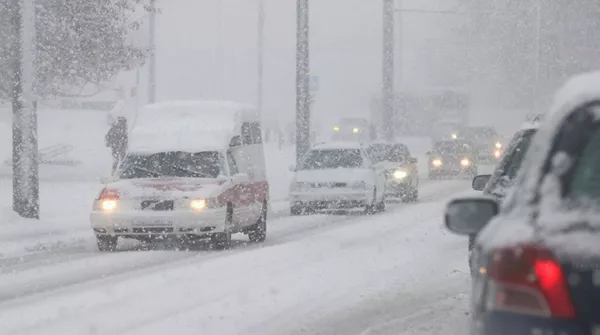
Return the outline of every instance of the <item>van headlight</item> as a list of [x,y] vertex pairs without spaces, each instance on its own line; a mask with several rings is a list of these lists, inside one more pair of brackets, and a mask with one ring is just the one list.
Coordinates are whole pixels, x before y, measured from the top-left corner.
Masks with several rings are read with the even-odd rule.
[[197,211],[201,211],[205,209],[207,206],[208,205],[206,200],[204,199],[194,199],[190,200],[190,208]]
[[408,175],[408,173],[406,171],[402,170],[397,170],[392,173],[394,179],[399,180],[406,178]]
[[108,212],[115,211],[118,206],[118,200],[116,199],[105,199],[100,201],[102,202],[100,203],[101,207],[102,210]]

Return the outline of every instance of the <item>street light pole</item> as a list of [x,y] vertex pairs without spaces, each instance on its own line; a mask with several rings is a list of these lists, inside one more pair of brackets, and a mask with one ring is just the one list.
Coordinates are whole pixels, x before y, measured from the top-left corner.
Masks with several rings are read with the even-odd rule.
[[22,217],[39,219],[39,192],[37,126],[36,104],[34,95],[35,57],[36,52],[35,7],[34,0],[13,0],[14,15],[12,21],[15,31],[15,36],[12,42],[13,53],[12,82],[12,97],[13,119],[12,123],[13,153],[13,210]]
[[265,15],[264,0],[258,0],[258,35],[257,44],[258,54],[257,61],[258,59],[257,88],[257,107],[259,112],[262,116],[263,108],[263,86],[264,52],[264,23]]
[[541,53],[541,0],[536,0],[535,4],[536,8],[535,29],[535,55],[534,74],[533,97],[533,112],[538,114],[538,105],[539,85]]
[[296,161],[298,166],[304,155],[310,149],[310,113],[309,80],[309,4],[308,0],[297,0],[297,38],[296,61]]
[[383,0],[383,53],[382,62],[383,66],[382,77],[382,118],[381,122],[384,138],[389,141],[392,141],[394,137],[394,53],[394,14],[395,10],[394,5],[394,0]]
[[148,94],[148,101],[150,104],[156,102],[156,38],[155,34],[156,22],[156,0],[150,0],[150,7],[151,5],[149,21],[150,29],[150,46],[151,52],[149,58],[149,71]]

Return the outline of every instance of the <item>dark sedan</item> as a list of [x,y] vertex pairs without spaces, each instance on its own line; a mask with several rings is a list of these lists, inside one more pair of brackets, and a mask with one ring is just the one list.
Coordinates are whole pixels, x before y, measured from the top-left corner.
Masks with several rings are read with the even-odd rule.
[[[478,233],[473,251],[473,265],[477,270],[472,281],[472,293],[471,334],[494,335],[548,334],[595,335],[600,333],[600,120],[600,77],[578,79],[568,85],[560,96],[571,94],[542,125],[533,140],[513,186],[505,198],[501,208],[493,197],[477,197],[457,199],[449,203],[446,212],[446,224],[451,231],[465,235]],[[586,94],[572,94],[587,88]],[[596,100],[587,100],[594,95]]]

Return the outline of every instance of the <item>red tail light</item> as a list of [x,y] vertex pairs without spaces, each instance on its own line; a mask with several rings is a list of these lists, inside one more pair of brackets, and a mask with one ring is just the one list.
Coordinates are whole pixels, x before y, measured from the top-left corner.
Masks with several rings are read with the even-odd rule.
[[489,270],[490,284],[490,308],[494,309],[554,318],[574,318],[575,314],[568,290],[564,274],[560,265],[555,259],[551,252],[544,248],[532,245],[499,249],[494,252]]
[[104,188],[100,193],[97,200],[104,200],[108,199],[117,200],[119,199],[119,193],[117,189]]

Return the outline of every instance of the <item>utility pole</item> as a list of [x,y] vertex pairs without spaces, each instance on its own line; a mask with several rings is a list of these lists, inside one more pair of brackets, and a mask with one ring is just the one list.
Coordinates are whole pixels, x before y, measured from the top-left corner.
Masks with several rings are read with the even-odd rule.
[[15,30],[15,36],[12,42],[13,54],[12,74],[13,146],[13,210],[22,217],[39,219],[39,188],[38,165],[37,126],[36,104],[34,95],[35,59],[36,50],[35,9],[34,0],[12,0],[14,10],[12,23]]
[[258,0],[258,35],[257,44],[258,56],[257,58],[258,62],[257,85],[257,108],[262,117],[263,107],[263,87],[264,53],[264,25],[265,15],[264,0]]
[[310,111],[309,78],[310,71],[309,66],[309,4],[308,0],[297,0],[297,39],[296,62],[296,161],[298,166],[304,155],[310,149]]
[[395,10],[394,5],[394,0],[383,0],[383,53],[382,62],[383,66],[382,79],[382,110],[380,123],[382,127],[384,138],[385,140],[392,141],[394,137],[394,61],[394,27],[395,29],[394,14]]
[[533,112],[538,114],[538,108],[540,76],[541,49],[541,0],[536,0],[535,3],[536,8],[535,9],[536,13],[535,24],[535,56],[534,73],[533,96]]
[[150,46],[151,52],[149,56],[149,62],[148,103],[152,104],[156,102],[156,38],[155,34],[156,26],[156,0],[150,0],[150,15],[149,20],[150,32],[149,36],[150,40]]

